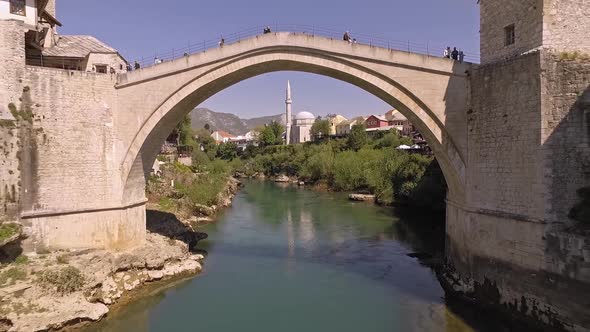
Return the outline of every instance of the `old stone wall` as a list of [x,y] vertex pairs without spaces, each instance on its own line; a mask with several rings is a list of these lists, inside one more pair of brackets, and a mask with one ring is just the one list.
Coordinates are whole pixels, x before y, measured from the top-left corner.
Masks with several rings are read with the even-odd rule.
[[23,164],[22,175],[21,220],[28,237],[25,250],[37,250],[47,248],[122,248],[141,244],[145,239],[145,213],[144,202],[136,201],[126,205],[121,203],[121,190],[120,161],[115,157],[117,149],[125,149],[115,137],[113,114],[116,109],[116,93],[114,87],[115,75],[27,66],[23,80],[24,90],[23,101],[30,101],[32,115],[32,129],[26,146],[37,147],[23,156],[30,159]]
[[0,119],[0,222],[5,221],[13,221],[17,219],[18,215],[18,203],[20,199],[20,171],[18,155],[19,147],[18,149],[19,141],[18,139],[19,133],[18,125],[16,121],[4,119]]
[[37,131],[36,140],[39,152],[38,159],[29,169],[28,177],[37,179],[26,192],[36,192],[36,198],[30,195],[23,197],[23,213],[46,211],[72,210],[102,207],[115,204],[114,191],[118,189],[116,168],[111,157],[114,149],[112,114],[114,106],[114,78],[108,75],[39,67],[27,66],[22,82],[28,88],[33,105],[34,126]]
[[23,86],[20,78],[24,77],[25,65],[25,41],[24,36],[26,28],[23,22],[0,20],[0,57],[3,62],[0,66],[0,109],[0,220],[16,220],[21,187],[19,152],[19,125],[11,111],[18,104]]
[[541,139],[540,135],[541,123],[540,70],[541,72],[539,52],[491,65],[482,65],[471,72],[471,96],[472,104],[468,113],[468,138],[469,146],[466,188],[466,204],[474,209],[485,210],[487,214],[507,215],[521,219],[541,221],[544,217],[543,200],[544,190],[542,182],[543,176]]
[[85,71],[96,71],[93,67],[97,64],[107,65],[107,73],[111,74],[110,73],[110,68],[114,69],[116,73],[127,73],[127,65],[123,58],[117,54],[112,54],[114,53],[107,54],[91,53],[88,58],[85,64]]
[[[480,5],[480,41],[481,63],[485,64],[510,58],[524,53],[542,48],[547,49],[552,49],[557,52],[575,52],[590,53],[590,40],[587,36],[590,23],[590,6],[587,0],[522,0],[518,1],[510,0],[481,0]],[[505,35],[504,28],[512,24],[515,26],[515,43],[511,45],[505,45]]]
[[[484,64],[512,57],[537,48],[541,47],[543,36],[543,26],[542,22],[543,16],[543,0],[481,0],[480,5],[480,43],[481,63]],[[512,24],[515,24],[515,44],[505,46],[505,39],[504,28]]]
[[584,233],[572,232],[573,222],[566,216],[577,200],[576,189],[590,185],[589,123],[587,119],[590,103],[590,61],[583,58],[564,61],[552,50],[542,50],[475,68],[471,74],[471,104],[468,113],[468,148],[466,204],[458,204],[450,200],[447,209],[447,259],[452,271],[444,280],[449,281],[448,287],[486,305],[490,305],[516,317],[527,317],[532,323],[541,322],[570,331],[585,331],[590,329],[590,316],[586,294],[590,291],[590,239]]
[[545,193],[545,209],[546,219],[554,223],[562,223],[569,227],[572,223],[567,217],[570,210],[579,200],[576,190],[590,185],[590,124],[587,117],[590,112],[590,58],[579,58],[571,60],[562,60],[560,55],[548,51],[543,53],[542,62],[541,90],[542,104],[542,121],[541,140],[543,148]]
[[558,52],[566,51],[571,52],[577,51],[585,53],[590,53],[590,38],[588,38],[590,23],[590,3],[586,0],[544,0],[543,13],[544,11],[543,26],[543,43],[544,47],[551,48]]
[[0,104],[2,108],[7,109],[9,103],[17,103],[22,89],[22,80],[25,70],[25,33],[27,29],[23,23],[18,21],[0,20],[0,48],[0,58],[3,62],[0,68],[0,81],[2,83],[0,91]]

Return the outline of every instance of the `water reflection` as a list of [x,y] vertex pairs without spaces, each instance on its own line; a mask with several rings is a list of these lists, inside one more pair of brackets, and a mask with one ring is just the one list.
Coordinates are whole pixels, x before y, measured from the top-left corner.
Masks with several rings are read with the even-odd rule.
[[457,332],[484,330],[472,322],[468,323],[445,305],[443,293],[432,270],[407,254],[418,252],[441,253],[440,229],[444,230],[444,223],[438,230],[427,216],[414,217],[403,212],[362,203],[349,202],[344,195],[306,191],[294,186],[280,187],[272,183],[252,182],[238,195],[231,208],[224,213],[218,222],[207,226],[208,239],[199,243],[199,247],[208,251],[203,274],[185,283],[133,304],[101,323],[101,331],[280,331],[284,332],[297,331],[434,331]]

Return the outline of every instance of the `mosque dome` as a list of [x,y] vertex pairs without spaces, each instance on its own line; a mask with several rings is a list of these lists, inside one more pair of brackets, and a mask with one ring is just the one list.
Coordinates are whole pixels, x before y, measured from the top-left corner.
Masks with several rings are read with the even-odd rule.
[[295,115],[295,120],[300,120],[315,119],[315,117],[312,113],[304,111],[299,113]]

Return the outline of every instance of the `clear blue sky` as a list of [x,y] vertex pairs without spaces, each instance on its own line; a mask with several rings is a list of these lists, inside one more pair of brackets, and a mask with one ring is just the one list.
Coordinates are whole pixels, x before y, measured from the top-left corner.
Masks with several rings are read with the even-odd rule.
[[[137,58],[153,58],[154,54],[185,46],[189,42],[196,43],[261,25],[286,24],[311,25],[356,33],[382,36],[392,40],[409,40],[413,42],[441,46],[456,46],[470,53],[479,53],[479,8],[475,0],[366,0],[362,1],[302,0],[285,1],[255,0],[219,0],[215,1],[175,0],[156,1],[152,0],[103,0],[99,1],[77,0],[57,0],[57,17],[64,25],[60,30],[60,34],[88,34],[96,37],[119,50],[122,55],[131,61]],[[317,115],[337,113],[347,116],[384,112],[390,107],[379,99],[352,85],[329,78],[305,73],[279,72],[259,76],[239,83],[217,94],[201,105],[216,111],[233,113],[245,118],[282,113],[284,109],[284,91],[287,80],[291,80],[293,92],[293,112],[310,111]]]

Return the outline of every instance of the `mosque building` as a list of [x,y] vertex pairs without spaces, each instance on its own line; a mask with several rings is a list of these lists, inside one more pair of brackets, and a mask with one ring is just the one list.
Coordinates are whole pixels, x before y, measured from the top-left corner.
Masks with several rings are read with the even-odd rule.
[[286,102],[286,144],[296,144],[311,141],[311,128],[315,121],[315,117],[312,113],[304,111],[296,114],[294,119],[292,118],[291,107],[292,103],[290,82],[287,82],[286,99],[285,104]]

